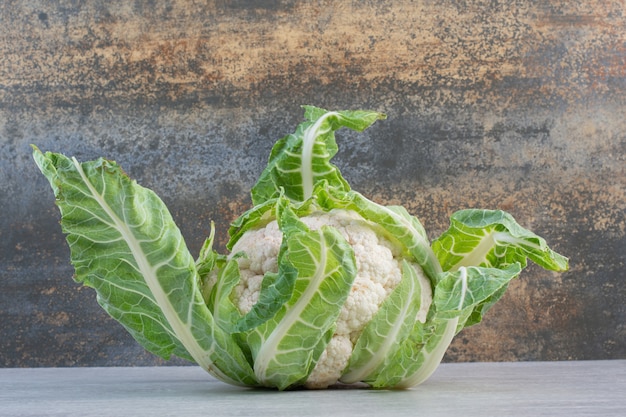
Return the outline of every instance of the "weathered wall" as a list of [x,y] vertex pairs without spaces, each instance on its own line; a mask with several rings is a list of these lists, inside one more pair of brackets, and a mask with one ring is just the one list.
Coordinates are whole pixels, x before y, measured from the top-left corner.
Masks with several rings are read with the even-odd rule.
[[45,366],[149,364],[162,363],[144,351],[97,306],[93,292],[75,285],[51,190],[31,160],[29,144],[87,159],[104,156],[118,161],[139,183],[155,190],[167,202],[193,253],[197,253],[213,218],[223,246],[228,222],[249,205],[248,191],[262,169],[273,141],[290,132],[302,119],[301,103],[336,109],[369,108],[386,112],[390,117],[361,135],[339,133],[340,152],[336,161],[354,188],[379,202],[402,204],[421,219],[433,237],[445,229],[451,212],[467,207],[500,208],[510,211],[521,224],[542,235],[558,251],[571,258],[571,271],[556,275],[531,266],[481,324],[460,334],[447,354],[446,361],[556,360],[626,358],[624,272],[626,241],[626,5],[623,0],[549,1],[494,0],[490,1],[222,1],[51,1],[4,1],[0,6],[0,227],[0,366]]

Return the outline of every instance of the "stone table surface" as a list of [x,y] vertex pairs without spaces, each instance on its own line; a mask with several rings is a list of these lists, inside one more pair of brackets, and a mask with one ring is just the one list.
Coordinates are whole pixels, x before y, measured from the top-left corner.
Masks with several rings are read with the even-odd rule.
[[351,389],[336,389],[316,391],[279,391],[233,387],[217,381],[195,366],[145,367],[57,368],[0,368],[0,415],[5,416],[161,416],[239,416],[243,415],[302,416],[384,415],[389,416],[519,416],[626,416],[626,360],[599,361],[479,363],[443,363],[430,379],[418,387],[406,391]]

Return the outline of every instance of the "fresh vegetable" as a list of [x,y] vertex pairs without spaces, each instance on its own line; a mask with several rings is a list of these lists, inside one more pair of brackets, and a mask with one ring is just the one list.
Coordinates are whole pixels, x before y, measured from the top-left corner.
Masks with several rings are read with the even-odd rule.
[[431,244],[420,222],[402,207],[379,205],[353,190],[330,160],[338,152],[333,132],[344,126],[360,132],[385,115],[369,111],[329,111],[305,106],[305,122],[274,145],[267,166],[251,191],[253,206],[229,227],[228,255],[213,250],[214,226],[197,260],[193,259],[167,208],[155,194],[128,178],[116,163],[103,159],[82,163],[63,155],[34,149],[34,159],[52,186],[62,217],[61,224],[71,250],[76,280],[96,290],[98,303],[148,350],[165,359],[175,355],[193,361],[222,381],[236,385],[274,387],[282,390],[297,387],[324,388],[337,383],[364,383],[373,388],[407,388],[423,382],[435,371],[454,335],[463,328],[478,323],[530,259],[548,270],[561,271],[569,268],[567,259],[551,250],[543,239],[522,227],[505,211],[465,210],[453,214],[450,228]]

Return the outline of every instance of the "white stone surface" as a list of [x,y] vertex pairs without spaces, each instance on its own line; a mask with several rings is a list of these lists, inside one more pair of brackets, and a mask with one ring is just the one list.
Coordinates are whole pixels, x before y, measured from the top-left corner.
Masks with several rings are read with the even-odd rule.
[[134,416],[274,416],[319,416],[330,417],[350,415],[367,416],[482,416],[626,416],[626,360],[606,361],[495,363],[467,363],[443,364],[427,382],[409,391],[386,391],[347,389],[279,392],[271,390],[237,388],[217,381],[197,367],[75,368],[58,368],[0,369],[0,416]]

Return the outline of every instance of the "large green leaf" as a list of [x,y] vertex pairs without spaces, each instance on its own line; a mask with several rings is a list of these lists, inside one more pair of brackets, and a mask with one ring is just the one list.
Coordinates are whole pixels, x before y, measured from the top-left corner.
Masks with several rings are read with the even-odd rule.
[[349,190],[349,186],[335,165],[331,164],[330,159],[337,153],[337,145],[335,140],[334,131],[342,127],[346,127],[361,132],[377,120],[386,118],[383,114],[371,111],[339,111],[331,112],[310,106],[305,106],[305,117],[309,120],[298,126],[295,132],[277,141],[273,148],[267,165],[251,192],[253,202],[255,206],[277,197],[282,192],[290,199],[296,201],[304,201],[312,196],[314,185],[318,182],[324,180],[333,186],[345,190]]
[[467,268],[463,267],[456,271],[443,273],[434,291],[433,303],[426,323],[415,322],[412,332],[398,349],[395,357],[388,361],[386,366],[378,370],[376,374],[371,375],[367,383],[376,388],[388,387],[407,388],[421,383],[431,375],[439,364],[453,338],[463,326],[463,322],[471,312],[507,285],[509,281],[517,276],[521,270],[519,264],[514,264],[505,269],[475,267]]
[[189,252],[181,235],[165,205],[153,192],[138,185],[124,174],[117,164],[103,159],[82,163],[59,154],[41,152],[35,148],[34,159],[52,186],[62,217],[61,224],[69,245],[77,281],[96,290],[98,301],[107,312],[124,326],[141,345],[158,356],[169,358],[172,354],[194,361],[220,379],[237,385],[255,385],[256,381],[250,365],[232,337],[216,326],[198,288],[200,281],[195,263]]
[[463,266],[478,266],[504,268],[511,264],[518,263],[524,268],[527,263],[527,257],[547,270],[562,271],[568,269],[568,259],[548,248],[544,239],[524,228],[519,225],[510,214],[499,210],[484,210],[470,209],[456,212],[451,218],[451,223],[449,229],[433,242],[432,247],[438,258],[444,271],[457,269]]
[[283,227],[286,250],[280,261],[287,263],[297,271],[297,276],[291,297],[273,317],[252,330],[246,335],[254,360],[254,370],[258,380],[263,384],[284,389],[303,382],[312,370],[333,334],[336,320],[349,292],[356,273],[356,265],[352,248],[335,228],[323,227],[317,230],[304,231],[297,227]]
[[402,281],[385,300],[377,312],[363,330],[355,345],[348,365],[341,378],[343,383],[372,382],[369,375],[376,375],[395,360],[395,355],[398,349],[409,335],[422,309],[428,310],[432,295],[429,281],[425,278],[420,279],[414,266],[404,260],[402,270]]

